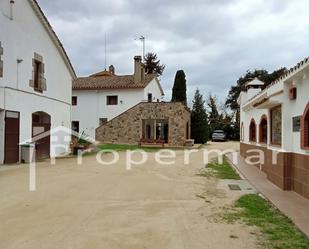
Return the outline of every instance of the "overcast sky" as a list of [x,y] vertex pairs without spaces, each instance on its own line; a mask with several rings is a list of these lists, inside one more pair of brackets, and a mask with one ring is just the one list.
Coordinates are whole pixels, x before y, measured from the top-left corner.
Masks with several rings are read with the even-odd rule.
[[107,64],[114,64],[117,74],[131,74],[133,70],[133,55],[141,55],[142,51],[141,43],[133,39],[143,34],[146,38],[146,51],[155,52],[166,66],[166,70],[160,79],[166,94],[166,100],[170,99],[173,80],[176,70],[183,69],[187,76],[188,96],[191,100],[196,87],[206,96],[210,92],[216,94],[223,101],[226,96],[231,85],[249,69],[266,69],[270,71],[284,66],[290,67],[309,55],[309,0],[164,0],[151,1],[139,0],[38,0],[42,8],[62,42],[74,66],[78,76],[85,76],[104,69],[104,37],[107,33]]

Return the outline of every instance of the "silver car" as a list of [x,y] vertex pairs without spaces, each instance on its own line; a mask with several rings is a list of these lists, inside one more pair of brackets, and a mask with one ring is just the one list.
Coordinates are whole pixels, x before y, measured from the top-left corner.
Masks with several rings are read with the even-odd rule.
[[212,136],[212,141],[226,141],[226,135],[224,131],[222,130],[214,130]]

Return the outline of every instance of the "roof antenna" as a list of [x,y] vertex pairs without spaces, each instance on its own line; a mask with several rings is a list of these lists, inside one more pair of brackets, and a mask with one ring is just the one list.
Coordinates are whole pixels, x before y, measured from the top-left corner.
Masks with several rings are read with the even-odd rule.
[[144,63],[145,53],[145,42],[146,38],[142,35],[139,36],[141,37],[134,39],[136,40],[140,40],[142,42],[142,46],[143,54],[142,60]]
[[105,60],[104,58],[105,62],[105,72],[107,68],[107,58],[106,60],[107,56],[107,47],[106,49],[107,45],[107,37],[106,39],[107,36],[105,31],[105,43],[104,41],[105,46],[104,44],[105,50]]

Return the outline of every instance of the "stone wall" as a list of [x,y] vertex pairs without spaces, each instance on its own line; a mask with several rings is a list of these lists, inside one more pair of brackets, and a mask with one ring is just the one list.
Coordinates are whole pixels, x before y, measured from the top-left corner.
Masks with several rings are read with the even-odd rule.
[[186,139],[186,132],[187,122],[189,125],[189,135],[191,127],[190,122],[191,118],[191,114],[189,109],[181,103],[163,102],[141,102],[130,109],[111,120],[107,123],[101,126],[96,129],[96,140],[106,143],[114,143],[137,144],[142,136],[142,120],[147,119],[164,119],[168,120],[169,126],[169,131],[168,144],[172,146],[183,146]]

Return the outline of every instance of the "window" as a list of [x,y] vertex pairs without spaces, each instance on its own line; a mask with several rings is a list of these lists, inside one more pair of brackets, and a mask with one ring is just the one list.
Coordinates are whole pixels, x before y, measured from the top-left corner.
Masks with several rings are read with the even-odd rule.
[[301,148],[307,150],[309,150],[309,103],[308,103],[301,120]]
[[263,115],[261,118],[260,124],[259,127],[259,142],[261,143],[265,143],[266,145],[267,141],[267,119],[266,115]]
[[42,91],[41,89],[40,78],[41,64],[42,63],[36,60],[34,62],[34,90],[38,91]]
[[249,141],[252,142],[256,142],[256,124],[254,119],[251,119],[250,125],[249,128]]
[[118,103],[118,96],[107,96],[107,105],[117,105]]
[[46,91],[46,80],[44,77],[44,73],[45,69],[43,61],[43,57],[39,55],[36,53],[34,53],[34,57],[32,60],[33,71],[32,74],[32,78],[29,83],[30,87],[32,87],[35,91],[40,92]]
[[3,77],[3,62],[1,57],[3,54],[3,47],[1,45],[1,41],[0,44],[0,77]]
[[281,145],[282,125],[282,114],[281,105],[276,107],[275,107],[270,110],[270,114],[271,130],[271,144],[276,145]]
[[241,123],[240,134],[240,140],[243,141],[244,139],[244,129],[243,122]]
[[77,104],[77,96],[72,96],[72,106],[76,106]]
[[148,102],[152,102],[152,93],[148,93]]
[[101,126],[107,123],[108,121],[108,119],[106,118],[100,118],[99,121],[99,125]]
[[79,121],[72,121],[72,130],[78,133],[79,133]]

